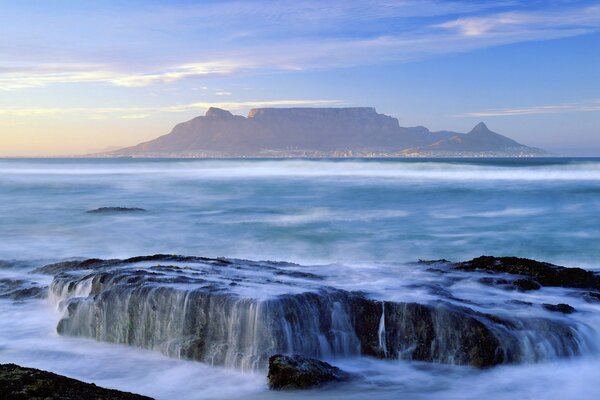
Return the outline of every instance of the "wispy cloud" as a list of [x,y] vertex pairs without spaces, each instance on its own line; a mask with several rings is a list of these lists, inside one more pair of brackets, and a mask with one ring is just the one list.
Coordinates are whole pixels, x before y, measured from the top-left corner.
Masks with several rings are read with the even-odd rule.
[[130,73],[111,71],[109,66],[69,64],[61,65],[54,64],[31,66],[0,67],[0,90],[7,91],[26,88],[45,86],[51,84],[86,83],[104,83],[118,86],[133,87],[147,86],[152,84],[173,82],[184,78],[220,75],[228,75],[245,67],[230,61],[213,61],[210,62],[187,64],[165,68],[155,72],[134,72]]
[[524,34],[535,32],[554,32],[558,29],[573,30],[579,32],[583,29],[598,30],[600,26],[600,6],[590,6],[581,8],[544,12],[506,12],[483,16],[465,17],[451,20],[435,25],[437,27],[455,31],[466,37],[473,37],[497,34]]
[[[574,36],[600,31],[600,6],[562,4],[536,11],[514,11],[516,1],[449,1],[433,0],[413,1],[366,0],[362,2],[335,0],[326,4],[316,0],[301,0],[294,2],[266,1],[228,1],[197,5],[162,6],[141,10],[131,10],[125,15],[88,15],[90,28],[78,26],[81,22],[65,21],[65,26],[91,30],[91,34],[101,30],[103,41],[110,40],[111,53],[105,50],[107,44],[101,41],[82,44],[78,37],[60,37],[61,51],[55,49],[55,43],[48,43],[40,27],[32,23],[32,33],[22,37],[22,26],[7,24],[5,41],[0,44],[0,53],[5,61],[0,64],[0,90],[11,90],[67,83],[96,83],[126,87],[136,87],[171,83],[190,78],[204,78],[234,74],[331,68],[409,61],[444,54],[470,51],[493,46],[537,40],[544,40]],[[64,52],[73,63],[56,64],[56,60],[65,59]],[[148,30],[148,26],[159,26],[161,30]],[[94,62],[86,62],[89,56],[93,53]]]
[[23,117],[46,116],[56,116],[73,114],[78,115],[85,115],[92,119],[103,119],[109,116],[114,116],[125,119],[140,119],[149,117],[156,114],[167,113],[201,112],[211,107],[216,107],[234,111],[242,110],[250,108],[267,107],[275,107],[302,106],[307,107],[330,106],[342,105],[343,101],[337,100],[285,99],[283,100],[251,101],[209,102],[197,102],[186,104],[158,107],[73,107],[55,108],[49,107],[27,108],[0,108],[0,116]]
[[502,108],[471,112],[455,115],[455,117],[485,117],[510,116],[544,114],[553,114],[571,112],[587,112],[600,111],[600,100],[589,103],[572,104],[548,105],[526,107],[514,108]]

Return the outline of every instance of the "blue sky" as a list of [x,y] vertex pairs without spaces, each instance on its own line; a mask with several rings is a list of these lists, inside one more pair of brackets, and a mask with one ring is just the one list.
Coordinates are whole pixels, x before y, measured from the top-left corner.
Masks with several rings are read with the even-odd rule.
[[259,106],[375,106],[378,111],[397,117],[403,126],[424,125],[434,130],[447,129],[465,132],[482,119],[492,129],[524,143],[564,154],[600,155],[600,1],[443,1],[439,0],[295,1],[8,1],[0,0],[0,156],[77,154],[136,143],[166,133],[174,124],[201,114],[212,104],[240,114]]

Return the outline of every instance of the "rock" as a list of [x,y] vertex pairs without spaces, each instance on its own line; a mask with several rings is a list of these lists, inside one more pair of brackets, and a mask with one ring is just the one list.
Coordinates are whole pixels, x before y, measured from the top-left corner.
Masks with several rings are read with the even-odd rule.
[[4,279],[0,279],[0,298],[6,299],[10,299],[18,301],[36,298],[42,298],[46,296],[48,289],[46,286],[37,286],[33,283],[18,279],[2,278]]
[[540,284],[532,280],[528,279],[519,279],[512,281],[512,285],[514,285],[518,290],[523,291],[527,291],[538,290],[542,287],[541,286]]
[[101,207],[99,208],[86,211],[87,213],[94,214],[101,214],[122,213],[128,213],[145,212],[146,210],[142,208],[132,207]]
[[558,312],[566,314],[570,314],[576,312],[575,308],[567,304],[561,303],[555,305],[546,303],[541,305],[547,310],[554,312]]
[[583,299],[588,302],[593,303],[600,302],[600,293],[598,292],[587,292],[582,295]]
[[[333,288],[317,275],[297,273],[299,267],[280,263],[157,254],[120,260],[99,260],[67,261],[38,268],[35,272],[55,275],[49,290],[65,311],[56,329],[61,335],[90,337],[102,341],[124,344],[160,351],[169,356],[248,370],[267,369],[269,357],[275,353],[296,354],[312,358],[365,356],[487,367],[504,363],[542,360],[550,353],[552,358],[572,356],[586,351],[586,341],[567,319],[528,317],[524,314],[512,317],[484,314],[469,307],[478,305],[454,297],[445,277],[441,275],[442,282],[429,282],[424,286],[436,297],[445,300],[421,303],[377,300],[364,293]],[[531,346],[529,340],[537,342],[541,346]]]
[[150,397],[99,387],[94,384],[85,383],[77,380],[42,370],[22,367],[14,364],[0,364],[0,399],[29,400],[79,400],[83,399],[98,400],[104,399],[117,400],[152,400]]
[[419,259],[417,263],[423,265],[433,265],[446,264],[450,264],[450,261],[446,260],[447,259],[429,260],[425,260]]
[[322,385],[327,383],[349,381],[351,375],[334,366],[319,360],[303,357],[299,355],[288,356],[279,354],[269,358],[268,379],[269,388],[275,390],[306,389]]
[[498,286],[504,289],[509,290],[529,291],[533,290],[537,290],[541,288],[541,285],[534,281],[529,279],[520,279],[512,280],[501,278],[487,277],[483,277],[478,280],[481,283],[491,286]]
[[593,272],[578,268],[567,268],[547,263],[524,258],[510,257],[500,257],[483,256],[464,262],[455,264],[455,269],[466,271],[483,271],[528,276],[543,286],[563,287],[593,289],[600,289],[600,277]]

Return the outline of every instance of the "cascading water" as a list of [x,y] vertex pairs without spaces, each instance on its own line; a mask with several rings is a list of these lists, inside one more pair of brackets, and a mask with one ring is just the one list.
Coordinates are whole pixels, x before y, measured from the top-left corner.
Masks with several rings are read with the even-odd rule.
[[378,331],[379,349],[382,353],[385,358],[389,357],[388,356],[387,344],[385,324],[385,302],[381,302],[382,310]]
[[[53,298],[59,299],[66,313],[58,324],[58,332],[64,335],[90,337],[99,340],[158,350],[172,357],[198,360],[213,365],[222,365],[248,371],[265,369],[269,356],[277,353],[300,354],[311,357],[324,358],[370,355],[382,358],[396,358],[478,366],[489,366],[503,363],[534,362],[591,352],[594,346],[586,333],[587,325],[565,318],[513,316],[486,313],[443,298],[425,303],[375,300],[364,294],[331,287],[317,275],[271,263],[258,263],[236,260],[197,259],[156,256],[151,259],[98,261],[82,265],[82,270],[68,270],[55,276],[50,288]],[[257,296],[259,286],[268,287],[271,293]]]

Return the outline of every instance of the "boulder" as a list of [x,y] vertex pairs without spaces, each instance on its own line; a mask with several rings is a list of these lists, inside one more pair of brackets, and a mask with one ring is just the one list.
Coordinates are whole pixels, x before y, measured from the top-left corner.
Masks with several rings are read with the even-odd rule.
[[558,312],[566,314],[570,314],[576,311],[576,309],[568,304],[561,303],[557,304],[546,304],[546,303],[542,305],[545,309],[554,312]]
[[290,356],[278,354],[269,358],[268,381],[270,389],[277,390],[302,389],[306,389],[322,385],[327,383],[348,381],[351,376],[340,369],[325,362],[318,360],[295,355]]

